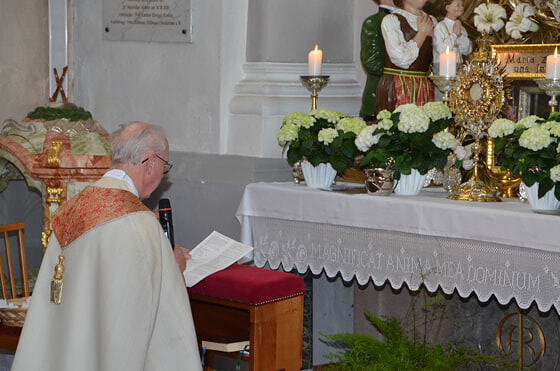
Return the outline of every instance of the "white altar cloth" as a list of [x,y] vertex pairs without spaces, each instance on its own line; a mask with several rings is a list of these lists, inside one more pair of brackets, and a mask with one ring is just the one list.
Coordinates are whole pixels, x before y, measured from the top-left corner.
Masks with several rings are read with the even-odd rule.
[[515,200],[509,200],[499,203],[471,203],[448,200],[445,193],[424,191],[418,196],[410,197],[396,196],[384,197],[323,191],[289,183],[254,183],[247,186],[237,213],[242,225],[242,242],[255,246],[254,257],[256,266],[264,266],[267,262],[275,269],[281,263],[288,271],[295,266],[302,274],[309,267],[316,274],[324,270],[330,278],[340,272],[344,280],[351,280],[355,277],[360,284],[366,284],[370,278],[378,286],[388,280],[394,288],[400,288],[404,282],[414,291],[424,284],[429,291],[436,291],[439,287],[448,294],[455,290],[464,298],[474,292],[483,303],[493,295],[504,305],[514,298],[521,308],[527,308],[535,301],[540,311],[548,311],[553,305],[560,313],[560,216],[535,214],[528,205]]

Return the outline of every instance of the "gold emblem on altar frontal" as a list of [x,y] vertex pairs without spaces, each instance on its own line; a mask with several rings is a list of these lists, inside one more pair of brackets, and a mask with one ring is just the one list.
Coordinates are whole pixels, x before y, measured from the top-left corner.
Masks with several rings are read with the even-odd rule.
[[51,294],[50,301],[55,304],[59,304],[61,303],[63,284],[63,279],[64,267],[63,263],[65,258],[62,254],[58,258],[59,262],[54,269],[54,274],[51,283]]
[[538,360],[544,356],[546,349],[546,343],[543,331],[535,319],[528,315],[524,314],[520,312],[507,314],[499,323],[496,333],[496,342],[500,350],[510,359],[515,359],[515,353],[517,353],[518,370],[534,365]]

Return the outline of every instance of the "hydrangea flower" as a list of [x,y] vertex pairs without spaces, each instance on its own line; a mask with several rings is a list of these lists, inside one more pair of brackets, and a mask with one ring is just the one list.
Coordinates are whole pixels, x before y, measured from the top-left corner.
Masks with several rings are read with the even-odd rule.
[[550,178],[555,182],[560,182],[560,165],[556,165],[550,169]]
[[538,126],[537,122],[540,118],[538,116],[534,115],[530,115],[525,117],[520,120],[519,120],[515,126],[516,129],[523,128],[529,128],[533,127]]
[[422,107],[424,111],[432,121],[436,121],[442,119],[449,119],[453,116],[447,105],[439,101],[434,102],[429,102],[423,105]]
[[323,143],[325,145],[331,144],[333,140],[338,136],[338,132],[336,129],[332,128],[324,128],[319,131],[318,136],[318,141]]
[[329,110],[312,110],[308,113],[318,119],[324,119],[333,124],[339,121],[342,116],[344,115],[340,112]]
[[530,17],[534,16],[535,12],[534,8],[530,5],[525,3],[520,3],[515,6],[515,9],[505,27],[506,33],[515,39],[521,39],[522,35],[521,34],[529,31],[534,32],[538,30],[539,28],[538,24],[531,20]]
[[297,139],[298,138],[298,134],[299,128],[298,126],[292,123],[288,123],[283,125],[280,129],[278,133],[278,143],[282,146],[283,146],[292,141]]
[[382,129],[387,130],[391,129],[391,128],[393,125],[393,121],[390,119],[383,119],[378,122],[377,126]]
[[376,119],[380,121],[386,119],[390,119],[391,117],[391,112],[385,109],[383,109],[377,114]]
[[315,117],[309,115],[302,112],[294,112],[286,115],[283,120],[283,125],[286,124],[294,124],[299,127],[310,128],[315,123],[316,119]]
[[488,130],[488,134],[493,138],[497,138],[509,135],[513,133],[515,129],[515,123],[510,120],[501,118],[503,119],[498,119],[494,121]]
[[356,134],[357,136],[361,131],[361,130],[367,126],[364,120],[360,119],[361,118],[350,117],[346,117],[342,119],[336,124],[336,128],[346,133],[347,132],[352,132]]
[[458,140],[450,133],[445,131],[442,131],[437,133],[433,136],[432,141],[436,146],[437,147],[443,150],[451,149],[455,149],[459,144]]
[[429,128],[430,120],[428,116],[421,107],[417,106],[414,104],[406,104],[398,107],[394,112],[400,112],[400,117],[397,126],[400,131],[407,133],[424,132]]
[[465,170],[471,170],[473,167],[474,163],[475,162],[471,159],[467,160],[463,160],[463,164],[462,165]]
[[453,151],[458,160],[462,160],[466,158],[467,157],[467,153],[466,149],[457,142],[458,144],[454,150]]
[[550,133],[546,128],[539,126],[525,130],[522,134],[519,139],[519,144],[523,147],[534,151],[538,151],[547,147],[552,141]]
[[552,135],[555,137],[560,137],[560,122],[552,121],[550,121],[543,124],[542,127],[546,128],[550,133]]
[[374,139],[373,132],[377,129],[377,125],[370,125],[372,126],[367,126],[360,131],[356,138],[354,142],[358,150],[362,152],[367,152],[371,147],[374,143]]
[[498,31],[504,27],[504,23],[503,19],[505,19],[507,15],[505,9],[501,6],[497,4],[489,3],[482,3],[474,9],[475,16],[474,21],[475,26],[478,32],[483,33],[490,33],[493,31]]

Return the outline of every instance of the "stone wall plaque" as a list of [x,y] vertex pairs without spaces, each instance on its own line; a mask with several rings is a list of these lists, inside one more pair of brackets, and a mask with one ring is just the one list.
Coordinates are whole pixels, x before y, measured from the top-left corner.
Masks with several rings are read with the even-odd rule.
[[192,42],[192,11],[191,0],[103,0],[103,36],[104,40],[123,41],[168,42]]

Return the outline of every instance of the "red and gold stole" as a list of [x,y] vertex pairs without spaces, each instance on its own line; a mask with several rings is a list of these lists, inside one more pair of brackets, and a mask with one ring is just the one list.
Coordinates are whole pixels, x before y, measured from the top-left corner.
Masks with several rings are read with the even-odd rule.
[[62,296],[64,265],[64,249],[80,236],[96,226],[133,212],[150,211],[135,195],[128,191],[117,189],[88,186],[74,198],[64,204],[53,214],[52,221],[53,230],[61,247],[62,251],[58,258],[58,263],[54,269],[54,273],[51,283],[51,290],[50,301],[55,304],[61,304]]

